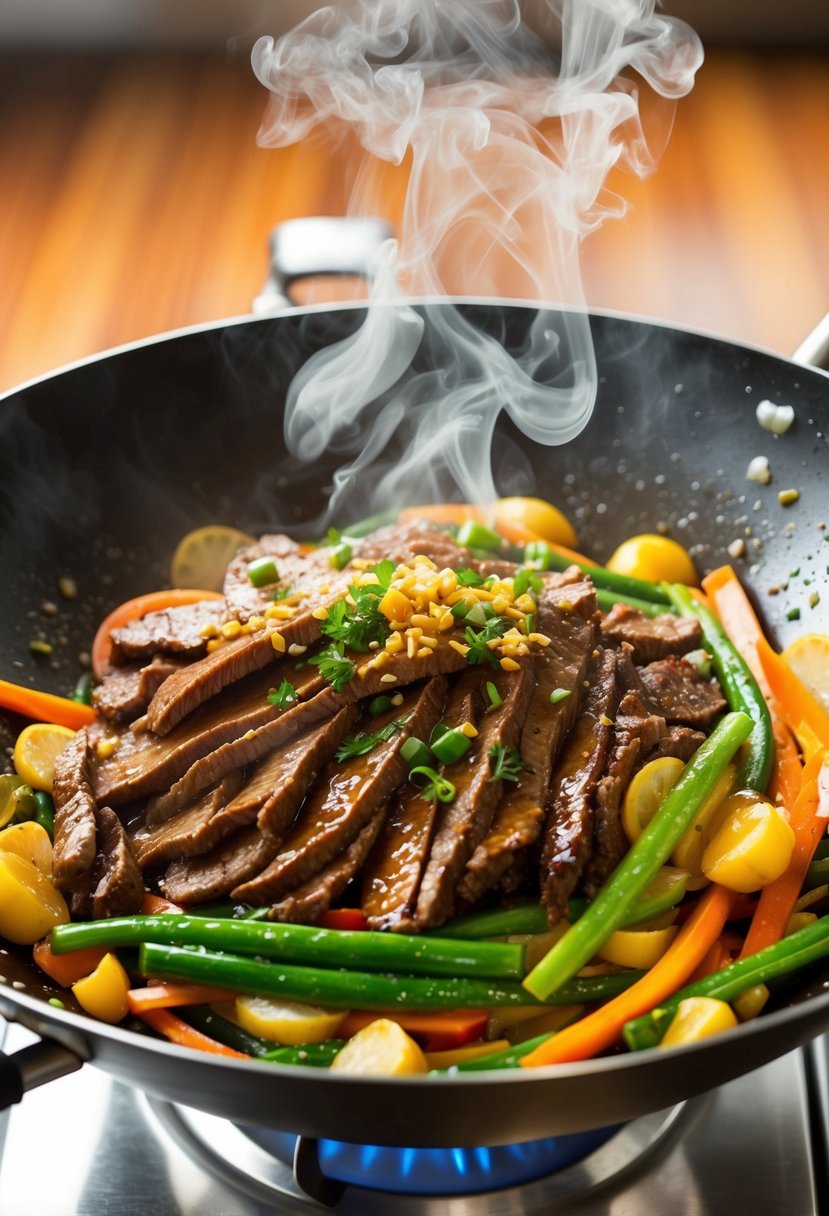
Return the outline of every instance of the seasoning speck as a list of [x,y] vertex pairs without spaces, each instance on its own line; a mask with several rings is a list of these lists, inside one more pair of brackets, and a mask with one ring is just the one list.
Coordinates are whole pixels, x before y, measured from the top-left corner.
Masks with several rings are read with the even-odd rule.
[[771,472],[768,459],[764,456],[756,456],[749,463],[746,474],[746,478],[750,481],[759,484],[768,484],[771,480]]
[[798,490],[793,488],[780,491],[777,496],[780,504],[784,506],[788,506],[796,503],[799,499],[800,495]]
[[815,608],[820,602],[820,593],[816,590],[810,593],[809,600],[809,608]]
[[745,541],[741,538],[736,539],[727,546],[727,551],[730,556],[735,559],[744,557],[746,550]]

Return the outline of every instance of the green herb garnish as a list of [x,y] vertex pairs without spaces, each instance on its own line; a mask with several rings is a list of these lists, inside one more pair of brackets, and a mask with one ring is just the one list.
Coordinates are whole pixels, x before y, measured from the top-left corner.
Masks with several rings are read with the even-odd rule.
[[497,616],[490,619],[482,629],[477,631],[470,626],[465,629],[464,636],[469,649],[467,656],[467,662],[471,664],[479,664],[488,663],[496,669],[499,665],[498,660],[489,647],[488,643],[504,635],[513,625],[511,618]]
[[489,755],[492,762],[492,773],[488,781],[505,780],[513,782],[518,782],[520,772],[526,768],[517,747],[505,745],[494,745],[490,750]]
[[450,803],[456,795],[456,786],[430,766],[422,765],[411,769],[409,777],[422,776],[425,780],[421,790],[422,796],[427,802],[436,800],[442,803]]
[[403,731],[410,715],[403,718],[393,720],[375,732],[360,731],[345,739],[335,754],[337,760],[342,762],[349,759],[369,753],[381,743],[386,742]]
[[310,664],[318,667],[320,673],[325,680],[330,683],[336,692],[340,692],[354,675],[356,669],[356,665],[353,660],[346,658],[337,644],[332,642],[323,651],[307,660]]
[[283,710],[294,704],[298,701],[298,696],[295,688],[287,679],[283,679],[280,685],[276,688],[269,690],[267,697],[268,702],[281,710]]
[[489,703],[488,710],[494,709],[498,707],[503,703],[503,699],[500,695],[496,686],[493,682],[487,681],[486,686],[486,690]]
[[455,571],[459,586],[476,587],[482,587],[485,581],[484,577],[473,570],[468,568],[464,568]]
[[555,705],[569,698],[572,694],[571,690],[563,688],[556,688],[550,693],[549,700],[551,705]]
[[321,632],[343,646],[361,653],[369,652],[372,643],[383,644],[389,636],[390,630],[388,619],[379,611],[380,601],[390,585],[394,572],[394,564],[386,559],[371,567],[368,573],[374,574],[378,581],[367,585],[352,585],[348,588],[353,607],[345,597],[336,601],[328,610],[328,618],[321,623]]

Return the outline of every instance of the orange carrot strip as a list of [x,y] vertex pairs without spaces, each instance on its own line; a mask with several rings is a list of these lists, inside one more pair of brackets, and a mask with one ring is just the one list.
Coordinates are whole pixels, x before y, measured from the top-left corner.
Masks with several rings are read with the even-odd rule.
[[784,935],[817,846],[826,831],[829,806],[822,806],[821,775],[828,774],[826,749],[822,749],[808,761],[804,769],[801,791],[790,810],[789,821],[795,836],[795,845],[789,865],[782,875],[763,889],[740,954],[742,959],[780,940]]
[[445,504],[431,504],[402,509],[398,515],[398,522],[402,524],[424,519],[437,524],[453,525],[460,525],[470,520],[484,522],[486,517],[484,509],[476,505],[465,503],[449,503]]
[[773,692],[758,652],[761,643],[767,644],[761,626],[745,591],[731,566],[722,566],[703,579],[703,586],[725,630],[754,675],[769,707],[775,747],[774,763],[769,788],[770,796],[788,808],[793,805],[799,791],[802,774],[802,766],[792,734],[791,724],[787,725],[780,706]]
[[128,1007],[132,1013],[140,1016],[148,1010],[161,1009],[196,1004],[208,1004],[214,1002],[232,1000],[235,994],[225,989],[209,987],[197,984],[177,983],[160,983],[129,990],[127,994]]
[[92,707],[73,700],[11,683],[5,680],[0,680],[0,707],[38,721],[63,725],[73,730],[77,730],[93,721],[97,713]]
[[765,639],[760,638],[757,647],[758,655],[773,695],[777,699],[782,714],[790,731],[796,732],[801,723],[805,723],[819,740],[822,747],[829,748],[829,714],[799,679],[781,656],[774,651]]
[[219,600],[223,598],[220,593],[195,589],[168,589],[145,594],[125,602],[108,614],[100,624],[91,647],[92,670],[99,680],[109,670],[111,650],[111,632],[133,620],[142,618],[150,612],[191,604],[207,600]]
[[521,1066],[529,1067],[587,1059],[614,1045],[620,1036],[626,1022],[649,1011],[685,984],[690,976],[700,964],[721,933],[737,898],[736,893],[715,884],[707,888],[699,900],[694,911],[666,952],[644,976],[625,991],[582,1019],[565,1028],[521,1059]]
[[173,1043],[198,1050],[239,1059],[250,1059],[250,1056],[220,1043],[192,1027],[186,1022],[165,1009],[146,1009],[139,1015],[146,1024]]
[[693,983],[716,972],[732,960],[727,947],[721,935],[712,945],[698,966],[688,978],[688,983]]
[[92,973],[108,951],[100,947],[87,947],[59,955],[53,954],[48,936],[35,943],[33,950],[34,961],[48,976],[65,989]]
[[397,1022],[405,1031],[417,1036],[424,1036],[432,1043],[440,1043],[447,1049],[452,1046],[458,1046],[482,1037],[485,1033],[489,1014],[486,1010],[461,1010],[423,1012],[399,1010],[375,1011],[353,1010],[349,1012],[338,1030],[338,1034],[345,1038],[350,1037],[365,1026],[381,1017]]
[[177,904],[151,892],[145,891],[142,902],[141,911],[142,915],[155,915],[183,913],[185,910],[181,905]]

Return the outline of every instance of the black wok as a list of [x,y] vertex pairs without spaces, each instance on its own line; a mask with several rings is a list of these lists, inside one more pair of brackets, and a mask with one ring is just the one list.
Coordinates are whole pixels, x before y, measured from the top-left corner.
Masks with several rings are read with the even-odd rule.
[[[72,688],[82,652],[106,608],[164,583],[171,549],[185,531],[205,522],[230,522],[250,532],[310,519],[322,509],[334,461],[302,469],[286,456],[280,410],[288,382],[310,353],[352,331],[364,315],[358,305],[293,311],[277,316],[185,332],[94,359],[22,388],[0,402],[0,675],[64,692]],[[748,556],[737,564],[778,645],[803,629],[829,631],[829,532],[817,527],[829,513],[829,377],[768,353],[622,316],[594,315],[592,321],[601,379],[593,420],[578,440],[558,450],[531,446],[504,420],[495,449],[522,446],[530,471],[524,491],[550,498],[575,517],[583,549],[602,559],[623,537],[664,523],[696,552],[701,570],[728,560],[726,546],[743,538]],[[540,1070],[400,1080],[342,1078],[324,1071],[209,1058],[48,1005],[49,990],[23,952],[0,952],[0,1013],[35,1030],[47,1042],[0,1067],[7,1104],[28,1087],[86,1060],[156,1095],[249,1123],[366,1143],[447,1146],[506,1143],[614,1123],[662,1108],[740,1075],[829,1029],[829,997],[820,974],[807,977],[773,1013],[702,1045],[664,1053],[656,1051]],[[501,303],[466,302],[462,311],[509,347],[519,347],[533,310]],[[32,659],[27,644],[43,623],[42,602],[59,602],[48,632],[63,635],[55,670]],[[793,404],[797,421],[785,436],[775,439],[756,424],[754,407],[763,398]],[[745,481],[746,466],[755,454],[769,455],[775,480],[763,488]],[[59,601],[55,581],[63,575],[77,580],[78,599]],[[791,487],[801,492],[796,505],[781,507],[776,492]],[[817,607],[808,607],[812,591],[822,593]],[[767,589],[787,583],[788,588],[771,597]],[[788,620],[792,608],[801,608],[801,621]]]

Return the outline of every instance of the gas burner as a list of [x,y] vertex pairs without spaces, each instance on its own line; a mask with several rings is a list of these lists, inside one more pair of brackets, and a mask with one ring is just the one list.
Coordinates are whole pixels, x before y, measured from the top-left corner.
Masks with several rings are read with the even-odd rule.
[[187,1154],[224,1181],[285,1216],[305,1216],[314,1205],[335,1206],[342,1216],[387,1216],[391,1204],[403,1216],[438,1212],[439,1197],[462,1196],[464,1216],[548,1216],[554,1205],[582,1196],[626,1173],[659,1146],[675,1140],[702,1100],[687,1103],[620,1127],[496,1148],[456,1149],[401,1149],[355,1145],[236,1125],[201,1112],[151,1099],[149,1104],[156,1117]]

